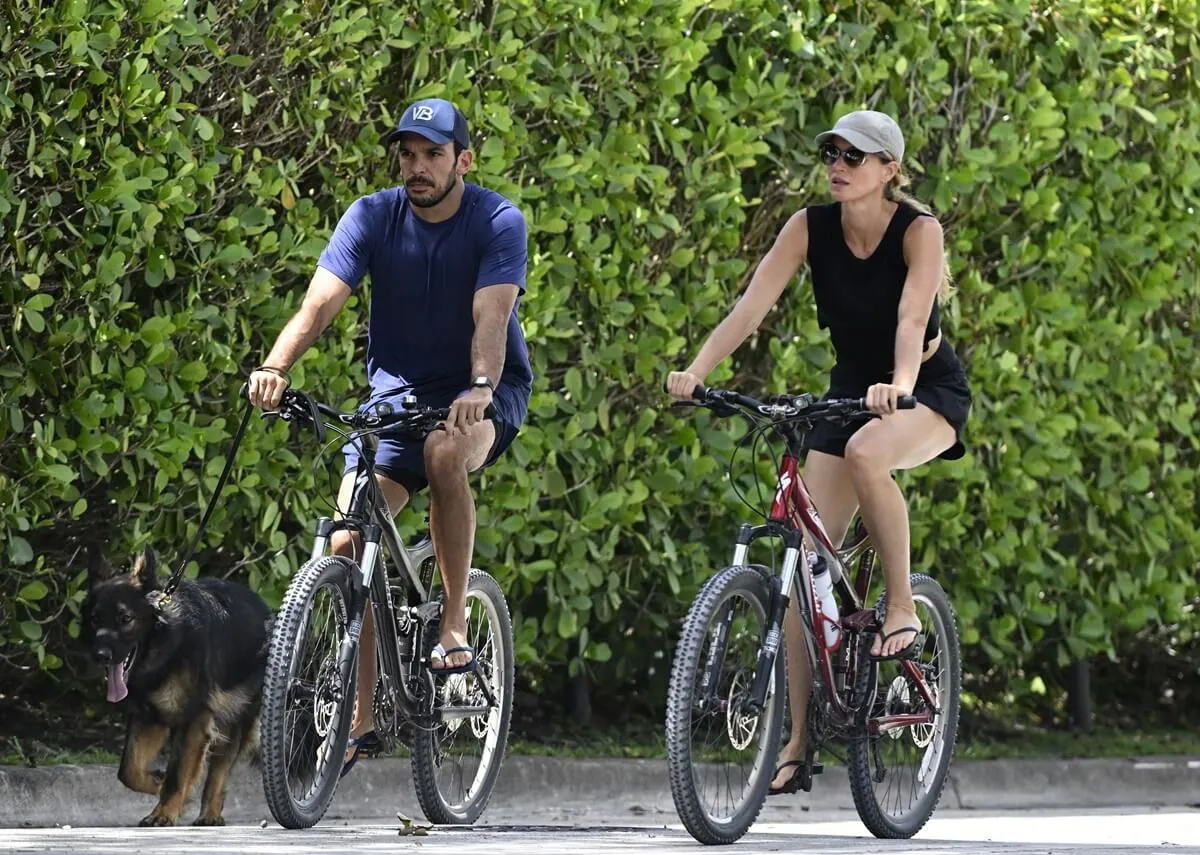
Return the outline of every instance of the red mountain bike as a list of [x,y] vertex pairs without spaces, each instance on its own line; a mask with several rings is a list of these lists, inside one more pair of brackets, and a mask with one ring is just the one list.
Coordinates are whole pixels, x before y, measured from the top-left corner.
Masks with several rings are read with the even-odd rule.
[[[813,395],[779,396],[765,402],[734,392],[696,387],[693,404],[723,415],[744,415],[755,425],[744,439],[772,432],[786,442],[772,505],[764,525],[743,524],[738,531],[732,564],[711,577],[696,597],[683,624],[670,675],[666,728],[670,785],[679,819],[696,840],[708,844],[729,844],[745,834],[759,815],[775,772],[787,696],[783,620],[791,596],[798,598],[813,681],[807,718],[806,754],[796,778],[800,789],[811,790],[814,773],[822,771],[815,754],[844,746],[853,800],[862,822],[877,837],[910,838],[929,820],[941,796],[955,746],[960,705],[961,665],[955,613],[943,588],[926,574],[911,575],[914,600],[923,626],[924,644],[914,659],[877,661],[869,653],[883,615],[884,598],[867,608],[876,556],[861,521],[847,543],[838,549],[828,537],[801,476],[799,464],[805,434],[820,420],[847,421],[874,417],[862,399],[814,399]],[[751,546],[764,539],[784,546],[780,569],[747,561]],[[828,571],[841,618],[824,613],[815,580]],[[901,408],[915,407],[912,397],[901,400]]]

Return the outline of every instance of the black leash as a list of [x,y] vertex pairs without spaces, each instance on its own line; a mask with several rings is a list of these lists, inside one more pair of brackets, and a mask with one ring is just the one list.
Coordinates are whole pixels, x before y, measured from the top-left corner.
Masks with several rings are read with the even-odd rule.
[[204,533],[226,481],[230,473],[239,447],[247,428],[254,407],[247,398],[245,413],[240,425],[233,438],[231,446],[226,458],[225,465],[194,538],[178,567],[161,590],[160,603],[170,597],[182,579],[187,565],[200,540]]

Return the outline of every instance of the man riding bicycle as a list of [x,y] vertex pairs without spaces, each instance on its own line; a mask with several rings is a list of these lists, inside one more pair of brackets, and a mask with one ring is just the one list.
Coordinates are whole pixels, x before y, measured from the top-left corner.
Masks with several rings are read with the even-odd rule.
[[[253,405],[275,410],[290,381],[287,371],[323,332],[369,271],[372,284],[367,353],[370,406],[414,394],[420,406],[451,407],[445,431],[430,435],[423,445],[391,438],[381,438],[376,460],[379,485],[394,516],[424,486],[430,487],[429,522],[443,585],[441,625],[428,667],[436,674],[464,673],[475,668],[475,652],[466,642],[466,593],[475,529],[475,505],[467,474],[493,463],[512,443],[527,413],[533,375],[518,315],[519,297],[525,290],[527,263],[526,223],[522,212],[504,196],[463,180],[473,161],[467,118],[451,103],[441,99],[425,99],[410,105],[384,143],[398,149],[403,185],[358,198],[344,213],[321,257],[302,305],[280,333],[265,363],[250,375],[249,394]],[[358,689],[346,767],[376,746],[371,715],[376,678],[373,619],[368,609],[360,640]],[[338,503],[339,511],[349,506],[359,452],[348,443]],[[331,544],[335,554],[353,556],[361,549],[357,537],[338,530]]]

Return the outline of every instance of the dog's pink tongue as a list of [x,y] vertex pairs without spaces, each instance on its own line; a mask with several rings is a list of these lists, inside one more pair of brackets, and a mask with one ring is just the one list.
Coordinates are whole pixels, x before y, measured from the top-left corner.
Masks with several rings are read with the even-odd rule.
[[124,699],[128,693],[128,689],[126,684],[124,663],[117,663],[108,667],[107,672],[108,679],[107,698],[109,702],[116,703]]

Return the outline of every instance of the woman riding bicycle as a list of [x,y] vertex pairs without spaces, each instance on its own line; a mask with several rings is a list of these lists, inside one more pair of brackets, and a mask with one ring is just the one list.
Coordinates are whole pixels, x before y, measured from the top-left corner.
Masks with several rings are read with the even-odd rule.
[[[965,372],[939,327],[938,297],[949,285],[942,229],[927,207],[902,192],[903,135],[892,117],[873,111],[850,112],[817,138],[834,202],[802,209],[790,217],[756,270],[746,291],[684,371],[671,373],[666,384],[673,398],[684,399],[758,327],[803,262],[808,261],[820,327],[829,329],[836,356],[827,397],[866,397],[867,407],[882,418],[842,426],[822,422],[808,435],[804,479],[832,543],[839,544],[858,508],[882,563],[887,591],[886,615],[871,652],[878,659],[908,658],[919,652],[920,622],[916,615],[910,584],[910,540],[906,502],[891,472],[915,467],[936,458],[957,459],[964,455],[961,437],[972,402]],[[771,793],[792,791],[804,756],[805,724],[811,681],[798,605],[792,598],[785,623],[789,693],[792,721],[791,738],[781,751]],[[897,397],[913,394],[919,404],[913,410],[896,410]]]

